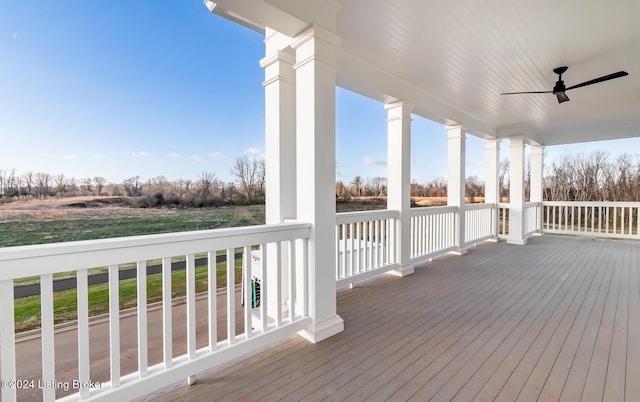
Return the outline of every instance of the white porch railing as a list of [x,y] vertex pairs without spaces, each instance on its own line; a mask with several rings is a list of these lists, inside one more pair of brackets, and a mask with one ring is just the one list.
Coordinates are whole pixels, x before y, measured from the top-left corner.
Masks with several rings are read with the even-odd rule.
[[468,245],[480,242],[493,237],[495,232],[494,223],[495,204],[487,203],[479,203],[477,204],[469,204],[465,205],[465,244]]
[[336,278],[338,287],[353,283],[354,280],[360,280],[397,268],[396,246],[395,242],[397,230],[398,211],[388,210],[381,211],[367,211],[343,213],[336,214]]
[[[1,395],[4,402],[16,401],[16,383],[16,357],[14,317],[13,281],[19,277],[40,276],[41,300],[42,383],[54,384],[56,358],[69,359],[54,356],[53,274],[73,270],[77,272],[77,305],[78,383],[82,386],[64,400],[93,398],[107,400],[127,400],[144,395],[150,391],[191,376],[273,342],[287,337],[307,327],[309,322],[307,310],[307,243],[310,231],[310,224],[295,223],[133,237],[0,249],[0,371],[3,382]],[[278,249],[285,245],[289,251],[288,263],[267,272],[266,264],[262,264],[262,299],[272,292],[279,301],[281,288],[267,289],[267,275],[288,278],[289,298],[297,303],[288,303],[289,309],[284,316],[278,303],[277,311],[267,311],[267,303],[261,303],[258,309],[244,308],[244,329],[242,333],[236,328],[235,273],[235,248],[243,248],[244,295],[251,295],[250,258],[252,248],[261,250],[263,262],[267,260],[265,253],[269,244],[275,244]],[[96,387],[90,371],[87,267],[109,266],[110,380]],[[137,321],[138,371],[121,376],[119,289],[118,264],[137,262]],[[162,257],[163,363],[148,366],[146,260]],[[187,353],[177,357],[172,357],[171,258],[175,256],[186,256],[187,295],[186,300],[187,321],[183,328],[186,333]],[[208,252],[208,346],[196,350],[195,293],[195,253]],[[217,250],[226,250],[227,260],[226,266],[227,288],[226,312],[219,317],[216,295],[216,254]],[[227,322],[226,339],[218,339],[217,319]],[[42,389],[42,400],[55,400],[55,387]],[[287,275],[281,271],[283,266],[288,267]],[[252,306],[249,300],[244,306]]]
[[550,233],[556,233],[586,235],[597,237],[640,239],[640,223],[638,217],[640,210],[640,203],[636,202],[543,202],[543,231]]
[[[526,238],[533,234],[542,230],[540,224],[541,204],[538,202],[525,202],[523,211],[524,217],[523,236]],[[498,237],[502,239],[508,238],[509,234],[509,221],[510,203],[498,203]]]
[[509,234],[509,203],[499,203],[497,211],[498,211],[498,237],[502,239],[507,238]]
[[524,226],[523,230],[524,234],[524,237],[528,237],[533,234],[541,230],[540,223],[541,204],[538,202],[526,202],[524,205]]
[[445,206],[441,207],[433,207],[411,208],[411,242],[410,255],[412,263],[417,263],[451,251],[456,249],[455,238],[455,222],[458,208],[454,206]]

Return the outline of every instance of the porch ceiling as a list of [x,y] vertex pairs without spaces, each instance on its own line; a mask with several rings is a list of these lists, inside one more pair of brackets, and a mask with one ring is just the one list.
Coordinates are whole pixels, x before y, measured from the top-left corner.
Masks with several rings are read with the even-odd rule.
[[[640,136],[640,4],[636,0],[584,1],[523,0],[519,1],[491,0],[480,2],[469,0],[436,1],[414,0],[393,1],[379,0],[219,0],[219,8],[246,19],[258,30],[267,25],[293,37],[311,23],[336,32],[341,39],[337,62],[338,85],[384,102],[402,99],[415,105],[414,113],[444,124],[461,123],[470,133],[485,137],[505,137],[519,133],[538,143],[548,145]],[[627,71],[629,76],[567,92],[572,101],[559,104],[552,94],[500,96],[501,92],[551,90],[557,78],[552,69],[565,65],[569,67],[563,78],[568,86],[621,70]],[[337,11],[337,20],[332,21],[331,14]]]

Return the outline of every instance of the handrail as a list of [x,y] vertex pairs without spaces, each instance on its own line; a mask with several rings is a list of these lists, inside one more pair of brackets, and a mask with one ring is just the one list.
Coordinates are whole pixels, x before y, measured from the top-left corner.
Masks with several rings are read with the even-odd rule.
[[[53,353],[54,347],[53,273],[76,270],[77,292],[78,381],[89,386],[68,390],[77,393],[69,398],[133,399],[144,395],[156,388],[188,377],[191,383],[195,374],[292,335],[308,326],[308,240],[312,226],[306,222],[187,232],[15,247],[0,249],[0,356],[0,371],[6,381],[16,380],[16,359],[13,287],[14,279],[39,275],[41,285],[41,306],[42,378],[44,382],[61,381],[60,373],[54,378],[56,361]],[[88,269],[98,266],[109,266],[109,311],[110,381],[97,387],[90,386],[89,320],[88,315],[89,298]],[[119,263],[137,263],[137,329],[138,371],[122,376],[119,363],[123,357],[120,352]],[[148,366],[147,315],[147,287],[146,260],[162,258],[162,307],[163,363]],[[172,283],[171,264],[173,256],[186,257],[186,327],[181,329],[187,338],[187,352],[174,358],[172,350]],[[208,252],[207,265],[208,328],[209,342],[204,348],[196,349],[195,293],[196,253]],[[218,251],[226,251],[226,311],[217,312],[217,271],[216,255]],[[236,248],[242,248],[242,269],[243,333],[236,333],[236,315],[241,309],[236,303]],[[16,389],[2,388],[2,399],[8,401],[16,400]],[[218,320],[226,320],[227,337],[218,338]],[[45,388],[41,390],[43,400],[54,400],[55,389]],[[260,277],[261,293],[256,292],[254,276]],[[267,259],[267,250],[275,258]],[[263,297],[258,306],[256,297]]]
[[411,216],[432,215],[441,213],[454,212],[458,212],[458,207],[454,206],[434,206],[432,207],[425,207],[411,208],[410,212]]
[[379,219],[399,219],[399,211],[395,210],[370,210],[368,211],[342,212],[336,214],[336,223],[339,224],[361,222],[368,220]]
[[291,237],[308,237],[310,232],[310,223],[287,223],[206,230],[91,240],[0,248],[0,281],[4,280],[69,271],[90,267],[103,266],[198,252],[208,249],[224,250],[231,247],[242,247],[258,243],[286,240]]

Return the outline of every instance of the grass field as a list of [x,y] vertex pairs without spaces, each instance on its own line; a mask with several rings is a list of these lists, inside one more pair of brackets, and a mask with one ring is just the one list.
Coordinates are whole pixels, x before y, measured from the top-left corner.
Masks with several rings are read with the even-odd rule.
[[175,232],[264,224],[264,206],[244,206],[201,209],[141,209],[121,207],[89,208],[81,208],[60,207],[47,210],[42,208],[32,209],[8,209],[11,204],[0,207],[0,247],[108,238],[116,237]]
[[[15,300],[15,321],[16,331],[20,332],[40,328],[41,306],[39,295]],[[71,321],[77,319],[77,293],[75,289],[54,292],[54,315],[56,324]],[[93,316],[108,313],[109,309],[109,283],[89,286],[89,315]],[[133,278],[119,281],[119,290],[120,310],[137,306],[137,279]],[[147,303],[153,303],[162,300],[162,274],[147,275]],[[186,294],[186,270],[172,272],[172,297],[180,297]],[[207,291],[208,275],[206,266],[197,266],[195,274],[196,293]],[[216,282],[219,288],[226,287],[226,263],[218,263],[216,269]],[[241,260],[235,260],[235,280],[237,284],[241,281]]]
[[[263,224],[265,220],[264,205],[193,209],[142,209],[123,206],[123,198],[98,197],[22,201],[0,205],[0,247],[6,247],[140,235],[233,227]],[[16,330],[21,331],[38,328],[40,324],[40,296],[33,296],[15,300]],[[54,292],[54,312],[56,324],[76,319],[76,290]],[[89,286],[90,316],[108,312],[108,284]],[[363,200],[337,204],[337,212],[343,212],[386,208],[386,199]],[[120,280],[120,309],[136,306],[136,279]],[[148,275],[147,290],[149,304],[161,299],[161,275]],[[172,283],[173,297],[185,296],[185,270],[172,272]],[[196,271],[196,292],[206,290],[207,276],[206,267],[198,267]],[[226,263],[219,263],[217,267],[218,287],[226,286]],[[15,286],[39,282],[39,276],[14,280]],[[75,276],[75,272],[62,272],[54,275],[54,279],[58,279]],[[107,271],[106,266],[90,269],[89,274]],[[236,284],[240,278],[240,261],[236,260]],[[135,268],[135,263],[121,265],[120,269]],[[173,261],[184,260],[184,256],[175,256]],[[148,261],[149,266],[160,261]],[[89,206],[80,208],[78,204]]]

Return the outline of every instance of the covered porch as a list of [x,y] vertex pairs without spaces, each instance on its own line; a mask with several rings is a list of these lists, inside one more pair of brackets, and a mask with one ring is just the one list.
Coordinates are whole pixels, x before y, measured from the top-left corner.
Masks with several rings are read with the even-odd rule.
[[[13,279],[40,275],[42,316],[40,372],[31,379],[57,384],[60,362],[69,363],[69,356],[59,354],[53,311],[53,273],[76,270],[77,290],[76,356],[70,360],[79,385],[68,394],[50,386],[38,391],[44,400],[127,399],[269,399],[387,399],[562,399],[629,400],[639,394],[638,317],[638,242],[534,235],[546,232],[639,239],[638,204],[553,204],[543,202],[543,146],[638,136],[640,132],[638,7],[632,2],[613,2],[620,7],[600,7],[597,2],[569,2],[585,13],[564,15],[554,24],[529,24],[529,16],[556,16],[557,2],[489,2],[486,11],[473,2],[374,2],[356,1],[204,0],[210,11],[265,34],[265,56],[259,63],[265,70],[266,225],[252,227],[0,249],[0,373],[9,386],[1,388],[2,401],[12,401],[22,395],[14,323]],[[387,211],[335,214],[335,89],[337,85],[379,101],[387,112],[388,201]],[[448,144],[448,206],[411,209],[411,119],[415,114],[445,125]],[[502,98],[500,92],[550,88],[557,77],[548,72],[564,63],[575,67],[575,82],[625,68],[631,76],[585,89],[585,96],[561,105],[549,94],[527,98]],[[88,269],[109,266],[109,312],[102,333],[108,355],[96,368],[88,311]],[[468,134],[485,140],[485,203],[465,205],[465,142]],[[131,329],[123,332],[119,298],[119,265],[136,263],[138,300]],[[186,295],[180,322],[175,321],[171,283],[172,257],[186,261]],[[146,263],[153,258],[162,261],[162,300],[153,316],[147,303]],[[498,178],[502,140],[509,140],[509,204],[501,203]],[[196,261],[206,257],[206,292],[196,295]],[[220,297],[215,260],[226,253],[226,284]],[[234,286],[234,254],[242,254],[241,293]],[[184,347],[176,351],[173,337],[180,332]],[[261,281],[260,303],[256,303],[255,281]],[[526,148],[531,154],[530,171],[525,170]],[[151,341],[152,327],[161,337]],[[177,380],[184,385],[164,388]],[[607,27],[596,36],[594,27]],[[527,175],[531,191],[524,192]]]
[[337,292],[337,312],[346,320],[345,331],[315,345],[294,337],[199,375],[198,383],[190,387],[181,382],[148,395],[144,401],[200,401],[213,397],[220,400],[455,400],[459,401],[534,400],[633,401],[640,393],[640,350],[636,347],[640,342],[639,242],[547,235],[531,239],[526,247],[486,243],[472,249],[464,256],[447,255],[417,268],[413,276],[405,278],[381,276]]

